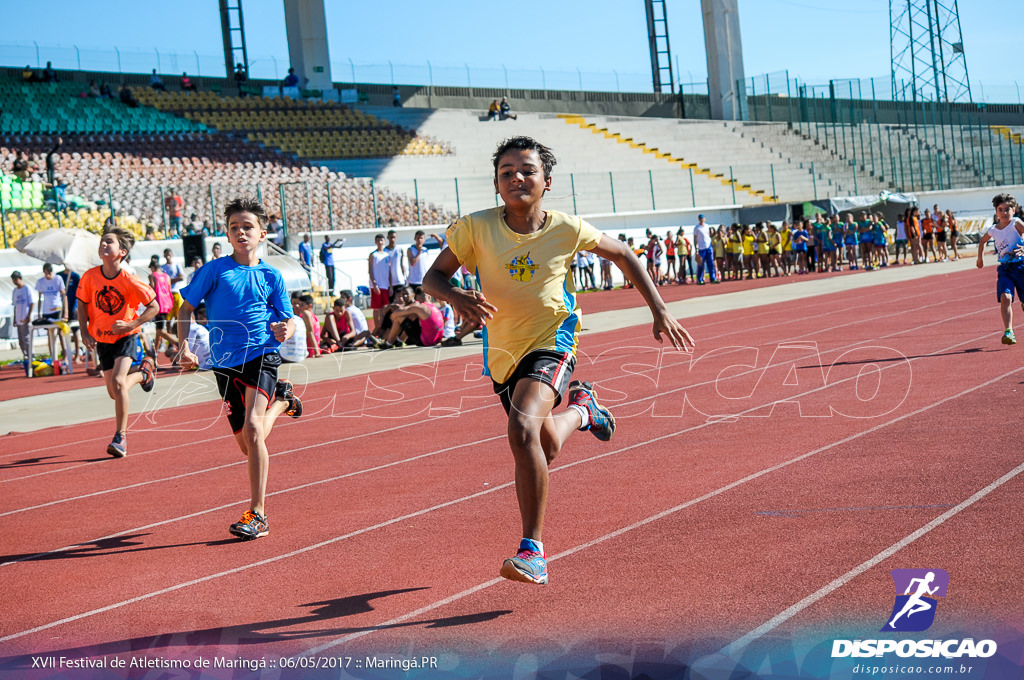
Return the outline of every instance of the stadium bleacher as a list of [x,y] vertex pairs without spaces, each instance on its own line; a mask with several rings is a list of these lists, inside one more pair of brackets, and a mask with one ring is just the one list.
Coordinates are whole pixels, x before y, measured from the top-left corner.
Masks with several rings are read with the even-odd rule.
[[[9,162],[17,151],[27,153],[36,170],[26,182],[2,174],[0,200],[11,234],[59,223],[97,229],[112,207],[142,235],[151,227],[159,237],[164,232],[163,197],[173,188],[185,199],[185,223],[193,213],[210,231],[217,228],[217,206],[240,191],[261,197],[269,209],[303,228],[335,230],[383,225],[445,224],[458,214],[495,205],[488,155],[499,140],[514,134],[530,134],[556,148],[559,176],[550,198],[551,207],[584,214],[696,206],[793,202],[832,196],[1024,183],[1024,149],[1019,128],[1003,125],[915,123],[905,114],[901,123],[773,122],[726,122],[664,118],[519,112],[517,121],[490,122],[473,109],[409,109],[273,96],[223,96],[220,91],[164,92],[136,85],[137,109],[111,99],[91,97],[80,79],[53,84],[0,80],[1,155]],[[59,134],[65,140],[57,159],[67,189],[69,209],[58,216],[42,171],[43,159]]]
[[223,132],[243,135],[250,141],[264,144],[306,159],[323,159],[365,157],[390,157],[398,155],[439,155],[451,152],[443,143],[419,136],[414,132],[341,104],[319,100],[299,100],[286,97],[224,97],[212,92],[190,93],[163,92],[146,89],[139,92],[140,101],[161,111],[172,113],[194,122]]
[[[27,153],[33,173],[26,182],[7,174],[0,175],[0,191],[9,241],[36,230],[56,226],[74,226],[99,231],[113,204],[119,219],[141,237],[150,229],[158,238],[164,234],[163,198],[172,188],[183,196],[187,218],[193,213],[211,231],[217,231],[219,206],[240,192],[262,197],[270,212],[281,214],[283,207],[302,228],[333,229],[368,227],[393,220],[397,224],[438,223],[452,216],[429,202],[418,203],[388,190],[309,163],[277,149],[209,128],[206,124],[146,106],[131,108],[113,100],[81,96],[79,83],[28,84],[5,82],[0,87],[0,102],[5,130],[0,153],[7,169],[17,152]],[[56,156],[61,181],[67,184],[68,209],[56,214],[54,197],[45,181],[45,156],[60,135],[64,141]],[[213,99],[239,111],[273,113],[280,100],[222,98],[212,93],[199,93],[196,101]],[[387,122],[376,122],[382,134],[376,144],[398,131]],[[361,114],[353,119],[370,125],[371,119]]]
[[134,133],[170,134],[204,129],[203,125],[147,107],[129,108],[116,99],[89,97],[80,83],[71,82],[37,83],[20,83],[0,80],[0,101],[3,105],[0,126],[5,134]]

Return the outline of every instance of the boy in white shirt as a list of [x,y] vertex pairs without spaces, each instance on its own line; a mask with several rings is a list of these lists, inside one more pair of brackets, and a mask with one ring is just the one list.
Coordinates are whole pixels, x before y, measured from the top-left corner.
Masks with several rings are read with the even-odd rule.
[[1005,329],[1002,339],[1003,344],[1012,345],[1017,343],[1012,326],[1012,307],[1015,292],[1024,309],[1024,223],[1013,215],[1018,205],[1016,200],[1011,194],[998,194],[992,200],[996,213],[996,222],[984,233],[979,241],[976,266],[980,269],[984,266],[983,256],[985,244],[991,239],[995,242],[999,263],[997,270],[997,300],[1000,304],[1002,318]]
[[193,322],[189,328],[188,340],[189,346],[197,358],[196,370],[208,370],[212,367],[211,352],[208,329],[206,328],[207,320],[205,304],[200,304],[193,311]]
[[62,278],[54,276],[53,267],[50,263],[44,263],[43,268],[44,277],[37,280],[36,284],[39,300],[38,317],[48,322],[66,320],[67,314],[66,288]]
[[[67,305],[66,287],[63,279],[53,274],[53,265],[47,262],[43,266],[43,278],[38,279],[36,284],[39,300],[38,311],[38,323],[55,323],[59,321],[67,321]],[[56,360],[56,329],[47,329],[48,340],[51,357]]]
[[11,274],[12,282],[15,287],[12,293],[12,303],[14,310],[14,322],[18,333],[19,345],[27,362],[31,362],[33,358],[32,353],[32,338],[31,319],[34,303],[31,291],[25,284],[20,271],[15,271]]

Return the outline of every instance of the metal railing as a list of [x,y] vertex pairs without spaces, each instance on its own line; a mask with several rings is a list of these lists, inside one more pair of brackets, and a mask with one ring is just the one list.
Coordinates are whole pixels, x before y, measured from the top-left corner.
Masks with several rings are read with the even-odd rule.
[[[653,89],[650,71],[599,71],[571,69],[522,68],[500,64],[443,63],[426,60],[418,63],[370,62],[336,56],[331,61],[331,77],[337,82],[482,88],[651,93]],[[159,74],[172,78],[184,72],[194,77],[226,78],[223,55],[219,53],[182,52],[130,50],[112,46],[105,49],[81,48],[76,45],[42,45],[35,41],[28,43],[0,43],[0,63],[19,69],[27,64],[40,70],[49,60],[55,69],[128,74],[148,74],[155,68]],[[812,84],[790,77],[788,70],[749,77],[744,82],[751,95],[770,94],[792,96],[801,85],[813,90],[828,87],[829,82]],[[873,97],[885,101],[905,101],[913,98],[911,88],[904,82],[893,83],[890,75],[852,80],[859,98]],[[985,82],[974,80],[971,87],[977,102],[1023,103],[1024,97],[1017,82]],[[252,79],[283,80],[291,63],[285,54],[250,54],[248,77]],[[708,95],[707,80],[696,80],[690,73],[690,82],[678,84],[678,92],[687,95]]]

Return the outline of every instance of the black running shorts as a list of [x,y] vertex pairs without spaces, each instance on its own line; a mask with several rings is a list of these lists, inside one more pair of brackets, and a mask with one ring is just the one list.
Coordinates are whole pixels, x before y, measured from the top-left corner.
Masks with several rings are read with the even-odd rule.
[[518,382],[525,378],[539,381],[548,385],[556,392],[555,406],[559,405],[571,379],[575,365],[575,356],[570,352],[540,349],[532,351],[522,358],[507,381],[503,383],[493,382],[494,392],[499,395],[503,407],[508,415],[511,408],[511,399]]
[[229,368],[213,367],[219,392],[225,404],[227,418],[233,433],[237,433],[243,429],[246,409],[245,396],[246,388],[254,388],[266,395],[269,401],[274,401],[281,358],[276,351],[255,358],[239,366]]
[[116,359],[123,356],[128,357],[134,360],[136,358],[138,349],[136,334],[130,334],[119,338],[112,343],[96,342],[96,350],[101,370],[107,371],[112,370]]

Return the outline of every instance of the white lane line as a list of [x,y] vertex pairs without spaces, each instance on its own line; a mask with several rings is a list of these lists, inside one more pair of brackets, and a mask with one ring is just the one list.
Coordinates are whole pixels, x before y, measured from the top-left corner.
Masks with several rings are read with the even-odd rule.
[[[462,448],[481,445],[492,441],[505,439],[507,434],[503,434],[470,442],[462,443],[428,452],[420,455],[346,473],[329,478],[322,479],[269,493],[268,497],[291,492],[318,485],[332,482],[378,471],[431,457]],[[119,532],[89,541],[35,554],[6,562],[0,562],[1,567],[25,561],[29,561],[90,545],[121,536],[130,535],[145,530],[195,517],[244,503],[244,498],[231,503],[208,509]]]
[[439,504],[368,526],[283,554],[191,580],[95,609],[1,637],[1,643],[123,607],[226,576],[294,557],[347,539],[445,508],[481,497],[514,486],[514,480],[477,493],[444,502]]
[[[242,463],[236,461],[235,463],[192,471],[181,475],[160,478],[130,485],[102,490],[83,495],[63,498],[41,504],[19,508],[0,513],[0,517],[43,508],[64,503],[142,486],[168,481],[173,481],[182,477],[200,474],[206,472],[215,471]],[[338,439],[297,448],[281,451],[271,454],[274,457],[358,439],[368,436],[372,436],[419,425],[419,422],[408,422],[391,428],[345,437]],[[947,317],[923,326],[917,326],[914,330],[947,323],[956,319],[981,313],[980,311],[974,311],[955,317]],[[149,453],[187,446],[193,446],[207,442],[224,439],[219,436],[212,439],[198,442],[187,442],[141,454]],[[817,333],[832,331],[845,326],[862,324],[863,320],[855,322],[849,322],[816,331]],[[660,372],[660,367],[655,366],[650,369],[638,372],[629,376]],[[837,352],[843,349],[859,346],[864,343],[858,341],[836,349]],[[462,413],[467,413],[488,408],[495,405],[491,404],[463,411]],[[631,402],[616,404],[616,408],[644,401],[649,398],[643,398]],[[809,334],[801,334],[778,342],[790,342]],[[64,470],[55,470],[27,476],[32,477],[60,472]],[[734,377],[759,372],[760,368],[754,368]],[[709,384],[710,382],[689,385],[684,389],[691,389]],[[901,334],[906,330],[900,330],[893,333],[882,336],[879,339]],[[883,319],[899,314],[885,314],[875,319]],[[680,390],[672,390],[654,396],[664,396]],[[7,480],[0,480],[0,482],[21,480],[28,477],[20,477]],[[936,306],[945,305],[944,301],[929,306]],[[445,393],[462,391],[462,387]],[[817,354],[808,354],[809,358]],[[619,378],[626,376],[615,376]]]
[[792,618],[802,611],[845,585],[858,576],[890,557],[982,499],[1019,475],[1024,471],[1024,464],[1021,464],[965,500],[879,553],[783,611],[771,619],[720,650],[718,654],[731,657],[751,643]]

